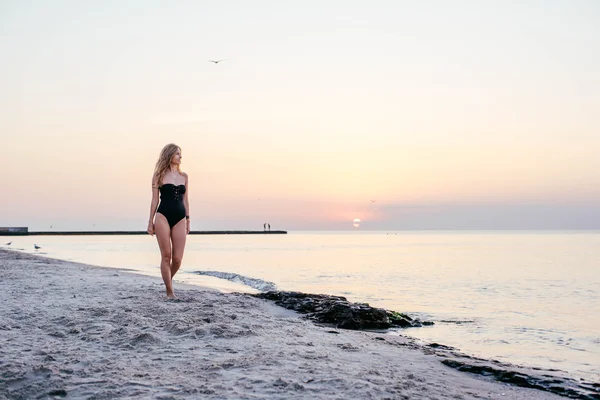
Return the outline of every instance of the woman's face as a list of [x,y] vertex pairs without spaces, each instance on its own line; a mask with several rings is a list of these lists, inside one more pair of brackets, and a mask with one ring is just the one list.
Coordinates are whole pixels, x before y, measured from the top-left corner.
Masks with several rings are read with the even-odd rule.
[[178,165],[181,164],[181,160],[182,158],[180,149],[177,149],[176,153],[172,156],[171,163],[174,164]]

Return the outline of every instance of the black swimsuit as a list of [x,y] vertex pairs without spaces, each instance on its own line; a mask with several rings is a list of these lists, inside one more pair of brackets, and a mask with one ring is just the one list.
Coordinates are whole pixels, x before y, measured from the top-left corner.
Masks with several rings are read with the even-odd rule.
[[172,228],[180,221],[185,218],[186,214],[185,206],[183,202],[183,196],[186,191],[185,185],[163,184],[160,188],[161,197],[160,198],[160,203],[157,212],[165,216],[169,224],[170,228]]

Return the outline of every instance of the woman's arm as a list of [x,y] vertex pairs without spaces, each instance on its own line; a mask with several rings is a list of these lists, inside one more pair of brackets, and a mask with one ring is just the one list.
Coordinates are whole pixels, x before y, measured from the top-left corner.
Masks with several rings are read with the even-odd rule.
[[147,231],[150,235],[154,235],[154,217],[158,206],[159,198],[158,177],[155,175],[153,175],[152,182],[152,197],[150,209],[150,214],[149,218]]
[[184,174],[185,180],[185,185],[186,189],[184,195],[184,204],[186,212],[186,234],[189,234],[190,230],[191,223],[189,218],[190,214],[189,202],[188,198],[189,188],[188,176],[185,172]]

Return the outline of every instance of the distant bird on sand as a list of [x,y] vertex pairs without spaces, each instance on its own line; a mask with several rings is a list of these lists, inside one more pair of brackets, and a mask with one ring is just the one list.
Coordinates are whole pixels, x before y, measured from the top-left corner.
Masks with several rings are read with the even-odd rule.
[[225,61],[225,59],[221,59],[219,60],[207,60],[210,62],[214,62],[212,63],[218,64],[220,62]]
[[10,246],[12,242],[11,240],[10,242],[8,242],[4,245]]
[[36,244],[34,244],[34,248],[36,249],[40,249],[41,247]]

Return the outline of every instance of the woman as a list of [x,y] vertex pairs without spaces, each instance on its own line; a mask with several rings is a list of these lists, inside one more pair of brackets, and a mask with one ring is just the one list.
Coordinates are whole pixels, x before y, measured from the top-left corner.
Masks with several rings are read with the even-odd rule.
[[[181,150],[176,144],[168,144],[163,148],[157,161],[152,179],[152,198],[149,221],[147,230],[150,235],[156,234],[157,239],[161,254],[161,273],[166,289],[167,298],[175,299],[172,280],[181,265],[186,241],[186,236],[190,231],[188,192],[188,175],[180,171],[181,157]],[[159,203],[159,191],[160,193],[160,206]]]

